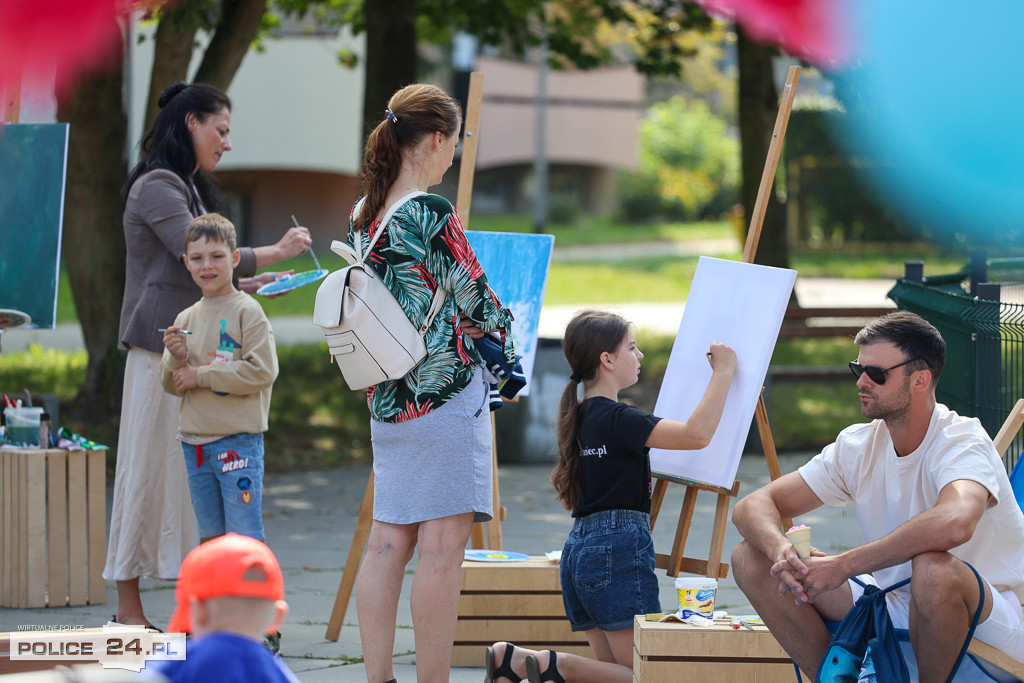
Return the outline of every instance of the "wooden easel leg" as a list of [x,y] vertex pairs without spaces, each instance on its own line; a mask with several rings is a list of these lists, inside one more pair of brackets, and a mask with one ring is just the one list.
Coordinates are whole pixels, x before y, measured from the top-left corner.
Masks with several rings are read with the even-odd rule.
[[681,568],[689,527],[692,521],[698,489],[687,486],[682,506],[667,570],[667,574],[673,577],[678,576]]
[[716,509],[706,576],[717,579],[720,575],[721,562],[729,510],[730,496],[723,494],[718,494],[717,499]]
[[663,479],[656,479],[652,493],[651,509],[650,514],[650,525],[652,533],[667,490],[667,481]]
[[500,505],[500,499],[498,475],[497,446],[497,439],[495,418],[492,411],[491,415],[492,437],[492,499],[493,519],[488,522],[474,523],[471,530],[471,547],[475,549],[482,549],[487,548],[497,550],[503,549],[502,542],[501,523],[506,517],[506,509]]
[[360,508],[356,527],[326,632],[325,639],[337,642],[343,622],[352,593],[363,554],[366,547],[372,522],[374,476],[372,469]]
[[[781,476],[781,470],[778,459],[763,397],[763,388],[758,400],[755,411],[755,417],[769,474],[772,482]],[[782,521],[784,530],[792,526],[792,519],[786,519]]]
[[488,542],[488,548],[499,550],[503,548],[501,523],[506,518],[505,509],[501,506],[500,499],[497,454],[497,439],[495,418],[493,412],[491,413],[492,433],[492,490],[493,500],[492,504],[493,514],[493,519],[486,523]]

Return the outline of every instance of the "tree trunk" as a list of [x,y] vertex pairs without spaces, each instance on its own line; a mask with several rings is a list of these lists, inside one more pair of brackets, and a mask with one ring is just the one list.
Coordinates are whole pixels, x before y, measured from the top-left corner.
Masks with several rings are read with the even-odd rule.
[[371,0],[364,3],[364,14],[366,34],[366,46],[363,142],[384,116],[388,100],[396,90],[417,80],[417,62],[415,20],[416,14],[416,0]]
[[178,3],[170,5],[163,11],[154,36],[154,58],[143,130],[149,131],[159,110],[157,102],[162,91],[173,83],[186,80],[193,52],[198,23],[192,16],[187,3]]
[[[773,47],[754,44],[747,39],[741,29],[737,26],[739,75],[738,97],[739,107],[739,123],[742,153],[742,203],[745,208],[748,224],[752,215],[779,108],[779,98],[773,78],[772,61],[775,51]],[[773,185],[769,195],[755,259],[756,263],[784,268],[789,267],[789,261],[785,212],[778,199]]]
[[117,349],[119,320],[125,279],[125,251],[120,190],[126,176],[124,152],[127,121],[122,105],[123,74],[119,63],[108,72],[91,74],[81,79],[76,89],[61,100],[58,119],[70,123],[67,180],[62,250],[88,355],[86,378],[71,408],[75,418],[101,417],[105,423],[119,412],[125,359]]
[[226,91],[231,83],[260,28],[262,19],[267,9],[267,0],[224,0],[218,22],[212,38],[204,53],[203,59],[195,76],[195,82],[207,83]]

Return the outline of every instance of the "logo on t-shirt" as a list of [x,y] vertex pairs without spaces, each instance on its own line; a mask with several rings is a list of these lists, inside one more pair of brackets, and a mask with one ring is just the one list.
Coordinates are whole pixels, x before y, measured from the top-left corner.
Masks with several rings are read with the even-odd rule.
[[596,448],[584,448],[582,451],[582,456],[585,457],[592,456],[596,456],[600,458],[608,453],[607,445],[603,445]]
[[218,346],[215,352],[207,354],[213,357],[214,361],[229,362],[234,361],[234,353],[236,349],[240,349],[241,345],[226,332],[227,320],[220,320],[221,331]]

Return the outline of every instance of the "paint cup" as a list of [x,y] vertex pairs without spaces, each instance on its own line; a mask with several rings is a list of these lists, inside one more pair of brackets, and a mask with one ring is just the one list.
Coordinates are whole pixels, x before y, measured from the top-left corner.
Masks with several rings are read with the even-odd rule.
[[6,426],[6,439],[10,441],[29,444],[38,444],[40,421],[44,409],[40,407],[28,407],[12,408],[4,409],[4,415]]
[[715,600],[717,588],[717,579],[705,577],[676,577],[675,584],[679,601],[681,615],[684,620],[689,616],[698,615],[708,618],[712,618],[715,606]]

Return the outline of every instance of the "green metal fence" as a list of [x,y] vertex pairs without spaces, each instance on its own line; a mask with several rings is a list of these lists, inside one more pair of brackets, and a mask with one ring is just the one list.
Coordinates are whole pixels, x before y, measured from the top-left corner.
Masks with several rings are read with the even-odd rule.
[[[900,278],[888,295],[900,308],[917,313],[930,322],[942,333],[947,345],[946,362],[937,387],[937,399],[960,414],[978,417],[989,434],[994,437],[1017,400],[1024,396],[1024,259],[990,259],[980,265],[976,259],[960,273],[923,278],[920,267],[907,266],[907,277]],[[1005,458],[1008,472],[1024,450],[1024,435],[1018,432]]]

